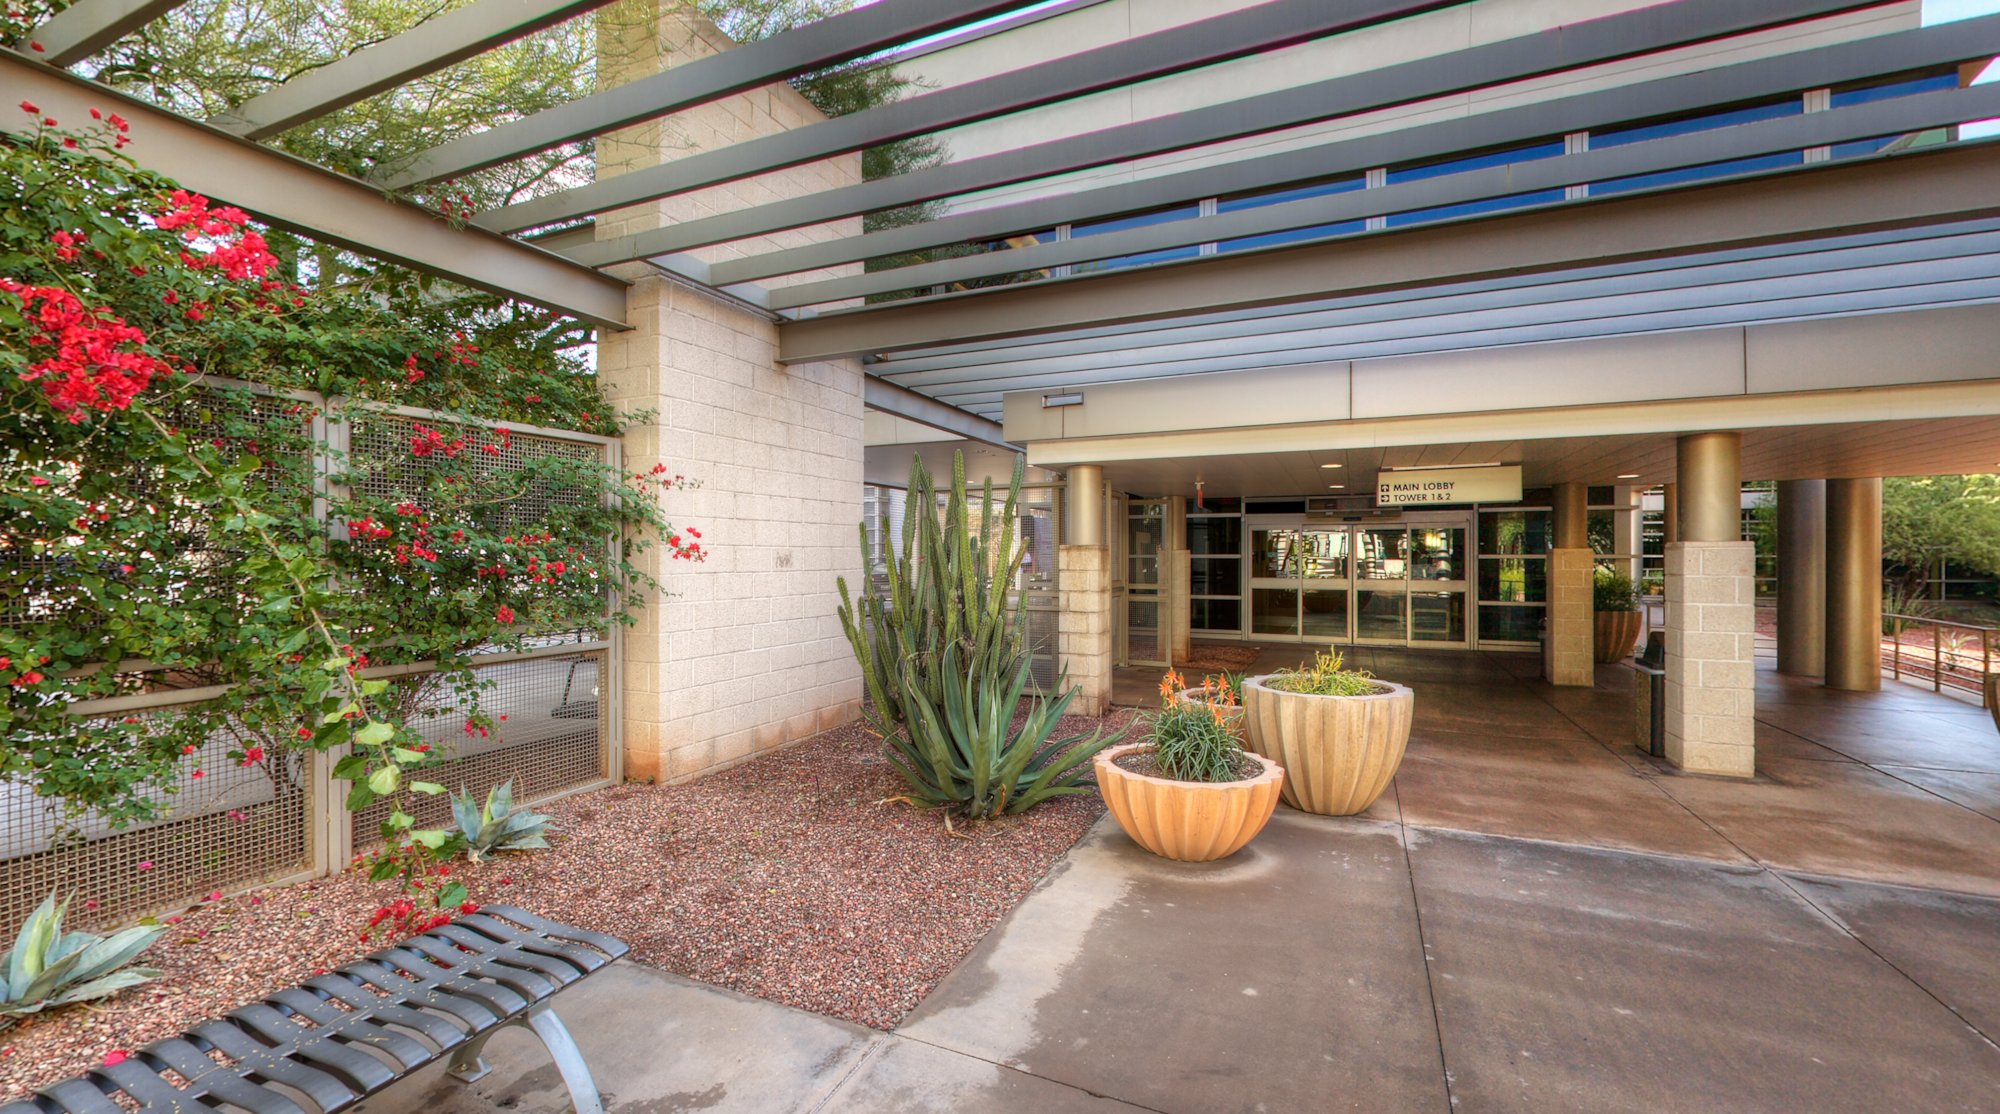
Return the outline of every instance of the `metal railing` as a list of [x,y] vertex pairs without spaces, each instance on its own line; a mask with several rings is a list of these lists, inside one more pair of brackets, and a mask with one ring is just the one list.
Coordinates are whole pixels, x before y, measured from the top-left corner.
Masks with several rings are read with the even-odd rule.
[[[1987,698],[1983,679],[1993,671],[1994,648],[2000,628],[1897,613],[1884,613],[1884,622],[1896,624],[1896,634],[1883,636],[1891,674],[1896,679],[1931,680],[1935,693],[1949,688],[1978,695],[1985,706]],[[1931,637],[1930,646],[1905,644],[1901,635],[1910,628],[1928,629]]]

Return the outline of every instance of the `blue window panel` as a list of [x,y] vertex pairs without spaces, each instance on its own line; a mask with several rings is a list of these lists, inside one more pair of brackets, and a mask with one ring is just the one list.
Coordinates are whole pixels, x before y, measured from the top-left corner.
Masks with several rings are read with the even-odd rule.
[[1072,227],[1071,239],[1194,218],[1199,216],[1199,204],[1145,213]]
[[1561,201],[1565,195],[1564,190],[1557,188],[1400,213],[1387,216],[1387,227],[1394,227]]
[[1770,155],[1675,169],[1601,182],[1591,183],[1589,192],[1593,196],[1602,196],[1639,189],[1690,182],[1727,175],[1775,169],[1802,164],[1802,152],[1782,152]]
[[1466,158],[1411,167],[1388,169],[1387,176],[1388,183],[1420,180],[1484,168],[1559,156],[1564,153],[1565,147],[1563,140],[1553,140],[1544,143],[1474,156]]
[[1074,270],[1079,273],[1116,269],[1153,263],[1198,257],[1199,245],[1190,245],[1184,247],[1164,249],[1156,251],[1076,264]]
[[1835,108],[1930,92],[1955,89],[1959,86],[1956,71],[1912,79],[1858,88],[1832,90],[1829,104]]
[[1307,228],[1263,234],[1218,242],[1218,252],[1225,252],[1273,246],[1323,237],[1359,232],[1365,230],[1365,221],[1355,220]]
[[1830,149],[1831,157],[1835,159],[1875,154],[1899,138],[1899,136],[1883,136],[1873,138],[1842,143],[1832,145]]
[[1591,149],[1599,149],[1782,117],[1802,114],[1803,108],[1800,98],[1792,98],[1787,100],[1695,117],[1679,119],[1619,130],[1592,131],[1590,142]]
[[1356,177],[1307,186],[1237,197],[1219,199],[1217,205],[1218,214],[1355,191],[1365,187],[1364,179]]

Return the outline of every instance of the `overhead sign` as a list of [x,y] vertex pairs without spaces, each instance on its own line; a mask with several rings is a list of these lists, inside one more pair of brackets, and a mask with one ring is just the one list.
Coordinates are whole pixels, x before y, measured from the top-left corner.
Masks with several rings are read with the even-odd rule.
[[1486,467],[1419,469],[1384,471],[1378,474],[1377,504],[1384,507],[1399,506],[1516,502],[1522,497],[1522,471],[1519,465]]

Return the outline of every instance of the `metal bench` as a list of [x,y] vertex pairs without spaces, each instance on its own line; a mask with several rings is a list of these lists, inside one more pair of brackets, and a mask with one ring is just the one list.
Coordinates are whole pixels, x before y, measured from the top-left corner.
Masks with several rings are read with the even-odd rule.
[[232,1107],[255,1114],[331,1114],[348,1108],[451,1052],[450,1075],[469,1083],[488,1071],[480,1053],[491,1034],[508,1025],[524,1025],[544,1042],[579,1114],[602,1114],[601,1100],[580,1051],[547,1002],[555,993],[627,954],[628,946],[615,938],[558,923],[512,907],[491,906],[193,1028],[182,1035],[155,1042],[123,1060],[40,1090],[31,1098],[0,1106],[0,1114],[124,1114],[130,1110],[210,1113]]

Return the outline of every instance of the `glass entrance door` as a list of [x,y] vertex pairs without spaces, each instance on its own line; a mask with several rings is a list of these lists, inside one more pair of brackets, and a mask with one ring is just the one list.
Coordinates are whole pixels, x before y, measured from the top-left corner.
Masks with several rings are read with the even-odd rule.
[[1165,580],[1163,574],[1166,505],[1164,500],[1132,500],[1127,518],[1124,617],[1125,661],[1132,664],[1167,665]]
[[1467,643],[1466,527],[1456,521],[1389,525],[1321,526],[1251,522],[1250,612],[1245,633],[1251,637],[1281,641],[1337,642],[1441,646]]

